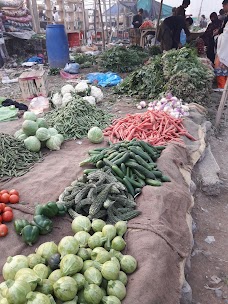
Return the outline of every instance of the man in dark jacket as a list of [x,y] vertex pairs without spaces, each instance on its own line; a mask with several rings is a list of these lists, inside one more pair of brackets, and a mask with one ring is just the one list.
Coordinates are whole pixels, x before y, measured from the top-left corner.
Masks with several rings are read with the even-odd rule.
[[140,28],[141,24],[142,26],[143,20],[143,16],[142,18],[143,13],[143,9],[139,9],[138,14],[133,17],[133,20],[132,24],[134,27],[135,28]]
[[220,29],[218,33],[219,34],[223,33],[224,27],[225,29],[226,24],[228,21],[228,14],[227,16],[228,12],[228,0],[225,0],[222,2],[224,11],[226,15],[226,16],[223,21],[222,27]]
[[180,36],[182,29],[184,30],[187,37],[191,36],[190,35],[190,32],[188,28],[193,24],[193,20],[192,18],[188,18],[186,19],[182,16],[170,16],[164,20],[162,24],[159,32],[158,39],[161,43],[162,52],[163,51],[167,51],[173,48],[177,49],[177,48],[181,47],[180,40]]
[[177,17],[178,16],[183,16],[185,19],[186,15],[186,10],[190,4],[190,0],[183,0],[183,1],[182,5],[177,8],[175,13]]

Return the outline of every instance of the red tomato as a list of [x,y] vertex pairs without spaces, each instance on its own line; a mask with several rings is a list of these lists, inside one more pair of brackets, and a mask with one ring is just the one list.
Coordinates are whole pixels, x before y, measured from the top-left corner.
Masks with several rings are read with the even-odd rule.
[[13,217],[13,213],[11,211],[7,211],[2,214],[2,218],[3,222],[8,222],[12,221]]
[[4,208],[3,212],[4,212],[8,211],[13,212],[13,209],[10,207],[8,206]]
[[7,193],[3,193],[1,196],[1,202],[7,204],[5,203],[9,203],[9,201],[10,195]]
[[17,190],[13,189],[9,191],[10,196],[11,195],[14,194],[18,196],[19,196],[19,192]]
[[19,196],[15,194],[11,194],[13,195],[10,195],[9,200],[10,203],[15,204],[19,202]]
[[3,211],[6,206],[4,203],[0,203],[0,213],[3,212]]
[[4,189],[0,191],[0,194],[9,193],[8,190]]
[[7,235],[8,231],[8,227],[4,224],[0,224],[0,237],[3,237]]

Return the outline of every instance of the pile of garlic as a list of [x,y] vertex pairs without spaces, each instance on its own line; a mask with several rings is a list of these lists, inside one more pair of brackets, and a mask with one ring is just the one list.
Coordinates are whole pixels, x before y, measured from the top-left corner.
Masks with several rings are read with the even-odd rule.
[[147,107],[148,110],[154,110],[163,111],[168,113],[172,116],[176,118],[180,118],[184,116],[189,116],[189,109],[190,111],[188,104],[183,104],[182,100],[179,100],[177,97],[173,96],[169,93],[164,97],[159,100],[156,100],[147,104],[145,101],[141,101],[137,106],[138,109],[142,109]]

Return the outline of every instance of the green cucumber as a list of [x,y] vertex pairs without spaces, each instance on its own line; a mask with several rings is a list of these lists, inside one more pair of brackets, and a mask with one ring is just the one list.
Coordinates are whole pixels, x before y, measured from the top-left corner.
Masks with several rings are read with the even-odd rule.
[[129,177],[130,177],[130,169],[127,165],[126,176]]
[[161,178],[162,176],[162,172],[158,170],[154,170],[150,171],[158,178]]
[[157,180],[150,179],[146,179],[146,181],[147,185],[154,186],[161,186],[162,184],[162,182]]
[[112,159],[113,161],[114,157],[115,157],[120,154],[118,152],[114,152],[108,156],[107,159],[111,161]]
[[137,170],[144,175],[145,175],[145,177],[153,179],[156,179],[155,175],[152,172],[148,170],[144,167],[134,162],[131,162],[129,161],[125,164],[129,167],[133,169],[136,169]]
[[171,179],[167,176],[164,175],[160,178],[162,182],[171,182]]
[[164,150],[166,147],[164,146],[156,146],[155,148],[160,151]]
[[100,152],[108,148],[106,147],[99,147],[101,148],[96,148],[91,151],[96,151]]
[[125,175],[124,174],[117,165],[113,165],[111,166],[113,173],[114,171],[115,175],[120,176],[118,177],[124,178]]
[[137,146],[138,147],[129,147],[129,149],[137,155],[138,155],[145,160],[145,161],[152,162],[152,160],[148,154],[149,153],[144,152],[141,147]]
[[104,163],[102,160],[99,160],[96,164],[96,168],[100,169],[104,167],[105,164]]
[[134,189],[132,185],[127,178],[128,177],[124,177],[123,180],[124,184],[126,187],[129,193],[133,196],[135,195],[135,193]]
[[134,188],[136,187],[137,188],[142,188],[145,184],[145,182],[143,186],[140,182],[138,182],[133,179],[126,176],[124,177],[131,183]]
[[87,174],[97,171],[97,169],[86,169],[83,171],[83,174],[89,175]]
[[126,175],[127,169],[124,163],[121,163],[121,168],[122,172]]
[[145,180],[140,178],[137,176],[136,175],[137,180],[141,185],[141,187],[144,187],[145,185]]
[[122,157],[114,161],[115,166],[116,165],[120,165],[121,163],[125,163],[129,158],[130,157],[130,153],[128,152],[126,152]]
[[112,167],[114,165],[113,162],[110,161],[106,158],[104,158],[103,161],[107,166]]
[[137,169],[133,169],[133,171],[139,178],[143,180],[144,178],[145,180],[145,175],[141,174]]
[[139,165],[141,165],[148,170],[152,170],[151,169],[149,165],[143,158],[138,155],[135,155],[135,159]]

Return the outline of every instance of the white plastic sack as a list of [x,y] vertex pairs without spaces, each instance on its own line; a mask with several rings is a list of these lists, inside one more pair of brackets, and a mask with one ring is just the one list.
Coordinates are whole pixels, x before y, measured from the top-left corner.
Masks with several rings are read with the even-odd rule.
[[39,114],[43,113],[45,109],[49,109],[49,102],[48,98],[41,96],[37,97],[36,97],[32,99],[28,108],[29,108],[29,111],[36,113],[34,114]]

